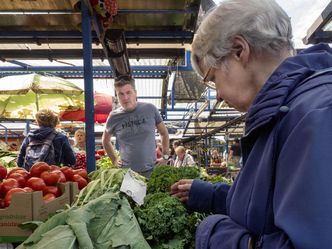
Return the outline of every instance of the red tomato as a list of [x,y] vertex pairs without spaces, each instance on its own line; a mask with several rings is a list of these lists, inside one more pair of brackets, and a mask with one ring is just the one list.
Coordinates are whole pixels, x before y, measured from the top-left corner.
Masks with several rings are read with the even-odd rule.
[[68,166],[63,166],[65,167],[61,167],[60,169],[63,174],[64,174],[67,181],[72,181],[73,175],[74,175],[73,170],[72,168]]
[[58,170],[61,168],[58,166],[54,165],[50,165],[51,170]]
[[87,180],[81,176],[79,175],[74,175],[73,177],[73,181],[78,183],[78,187],[80,190],[84,188],[87,184]]
[[98,160],[102,157],[98,154],[95,154],[95,159]]
[[26,186],[31,188],[35,191],[43,191],[46,185],[43,179],[42,179],[38,177],[31,177],[31,178],[27,180],[26,185]]
[[19,188],[19,184],[16,179],[10,178],[8,179],[4,179],[2,183],[0,193],[1,191],[2,196],[6,196],[5,195],[10,189],[15,188]]
[[46,186],[44,189],[45,194],[50,193],[54,194],[56,197],[60,196],[61,194],[61,190],[56,186]]
[[14,173],[9,174],[7,178],[8,179],[12,178],[17,180],[18,184],[19,182],[19,187],[21,188],[25,187],[26,180],[24,176],[22,174],[14,172]]
[[13,173],[17,171],[26,170],[23,168],[18,167],[11,169],[8,173],[8,174]]
[[73,171],[74,175],[79,175],[86,179],[88,178],[86,169],[76,169],[74,170]]
[[98,150],[95,152],[101,156],[105,155],[105,150],[101,149],[99,150]]
[[59,170],[55,170],[51,171],[45,171],[41,174],[40,178],[41,178],[45,181],[46,185],[50,186],[54,186],[59,182],[65,182],[66,180],[65,175]]
[[64,174],[61,170],[54,170],[53,173],[57,174],[59,177],[59,181],[57,182],[66,182],[66,178]]
[[56,197],[55,195],[51,193],[47,193],[47,194],[43,196],[43,199],[45,203],[49,202],[57,198]]
[[23,189],[27,191],[25,192],[33,192],[33,189],[29,187],[24,187]]
[[0,180],[4,180],[2,179],[6,178],[7,174],[7,168],[3,166],[0,166]]
[[11,202],[12,196],[15,193],[26,193],[26,190],[25,190],[21,188],[13,188],[11,189],[7,192],[5,197],[4,200],[5,207],[8,207],[9,206]]
[[57,178],[59,178],[57,174],[55,174],[51,171],[45,171],[41,173],[40,178],[43,179],[46,185],[51,186],[56,185],[59,179]]
[[12,169],[9,173],[8,171],[7,177],[8,179],[10,175],[14,173],[18,173],[22,175],[23,175],[26,180],[28,179],[30,175],[28,171],[27,171],[23,168],[16,168]]
[[31,168],[30,171],[30,175],[33,177],[40,177],[40,176],[42,172],[51,170],[51,168],[47,163],[43,162],[39,162],[35,163]]

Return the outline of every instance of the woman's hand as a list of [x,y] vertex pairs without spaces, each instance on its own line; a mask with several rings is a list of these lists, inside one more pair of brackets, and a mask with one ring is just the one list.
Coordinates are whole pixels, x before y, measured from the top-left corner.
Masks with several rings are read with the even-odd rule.
[[170,194],[175,197],[179,198],[181,202],[185,202],[188,200],[189,196],[189,192],[191,188],[193,181],[192,179],[182,179],[171,186],[171,190]]

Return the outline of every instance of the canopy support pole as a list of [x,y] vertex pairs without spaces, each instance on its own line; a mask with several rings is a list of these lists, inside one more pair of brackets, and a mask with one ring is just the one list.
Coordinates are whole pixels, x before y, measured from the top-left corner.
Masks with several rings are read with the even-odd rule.
[[94,112],[93,84],[93,80],[92,49],[92,43],[91,26],[89,12],[88,8],[84,0],[81,0],[82,25],[83,37],[83,50],[84,72],[84,78],[85,100],[85,118],[86,126],[85,124],[86,140],[86,149],[87,171],[90,172],[96,170],[95,151]]

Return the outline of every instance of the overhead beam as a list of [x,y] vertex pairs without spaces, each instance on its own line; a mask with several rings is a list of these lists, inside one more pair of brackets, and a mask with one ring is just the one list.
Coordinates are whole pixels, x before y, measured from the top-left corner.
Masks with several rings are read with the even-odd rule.
[[195,136],[193,136],[189,138],[184,141],[185,142],[193,141],[203,139],[212,136],[221,131],[227,128],[231,127],[244,121],[246,114],[244,114],[239,117],[235,118],[234,118],[223,125],[217,128],[213,129],[213,130],[201,135]]
[[[0,44],[12,43],[17,44],[32,43],[41,44],[64,43],[75,43],[82,44],[82,33],[79,31],[0,31]],[[126,43],[131,44],[149,43],[158,44],[173,43],[190,44],[192,41],[194,33],[193,31],[151,31],[142,30],[138,31],[125,31],[124,34],[126,39]],[[101,43],[100,42],[97,35],[93,30],[92,35],[92,42],[97,44]]]
[[[69,78],[83,78],[83,66],[65,66],[61,67],[57,66],[28,66],[26,67],[0,67],[0,77],[12,75],[25,74],[37,72],[40,73],[51,73],[60,77]],[[131,68],[133,76],[136,78],[152,78],[163,79],[167,76],[168,70],[173,70],[186,71],[191,69],[186,66],[178,66],[173,68],[172,66],[132,66]],[[93,66],[93,72],[94,78],[113,78],[113,72],[111,66]]]
[[332,32],[323,30],[324,26],[331,21],[332,15],[332,1],[330,1],[330,2],[326,7],[321,14],[315,21],[308,30],[306,35],[303,39],[303,43],[306,44],[315,44],[321,42],[332,42]]

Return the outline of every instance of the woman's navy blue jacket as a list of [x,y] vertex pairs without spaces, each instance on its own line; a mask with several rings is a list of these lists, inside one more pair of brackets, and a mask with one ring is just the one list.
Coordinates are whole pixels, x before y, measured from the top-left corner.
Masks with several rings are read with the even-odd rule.
[[[74,165],[76,161],[75,155],[69,143],[68,139],[65,135],[61,133],[57,133],[53,140],[53,144],[55,152],[55,161],[56,165],[58,165],[62,164],[68,166]],[[42,127],[38,129],[37,129],[32,132],[31,131],[25,139],[24,139],[22,144],[20,150],[17,161],[17,163],[19,167],[23,167],[24,163],[24,159],[26,152],[26,148],[28,144],[28,137],[34,138],[40,140],[42,140],[46,138],[50,133],[54,132],[54,129],[49,127]]]
[[243,167],[231,188],[224,184],[214,185],[195,180],[189,193],[188,208],[201,211],[209,211],[220,215],[211,215],[201,223],[196,234],[196,248],[241,249],[247,249],[249,236],[257,239],[257,248],[266,249],[332,249],[332,98],[332,71],[327,68],[332,68],[332,50],[328,45],[320,44],[310,48],[295,56],[285,60],[270,77],[258,94],[247,114],[245,135],[241,141],[241,147],[243,158]]

